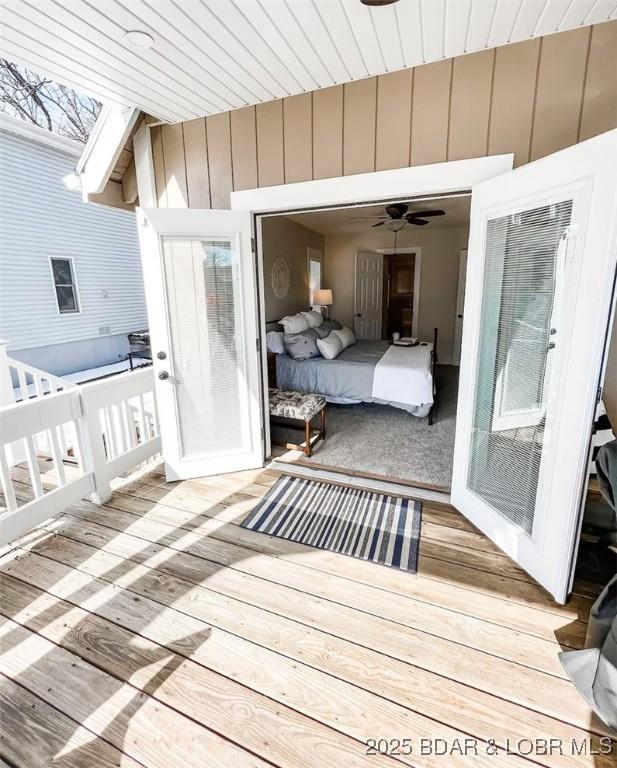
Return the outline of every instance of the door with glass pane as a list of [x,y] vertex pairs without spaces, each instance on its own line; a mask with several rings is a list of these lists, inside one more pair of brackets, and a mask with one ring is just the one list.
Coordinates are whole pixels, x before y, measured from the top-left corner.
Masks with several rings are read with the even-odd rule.
[[248,212],[199,210],[147,209],[138,217],[163,451],[168,479],[178,479],[252,468],[263,465],[260,363],[258,345],[255,266],[251,246],[251,221]]
[[452,503],[561,602],[569,592],[580,526],[580,509],[585,485],[590,433],[604,358],[604,342],[610,318],[616,262],[615,225],[616,217],[617,131],[613,131],[480,184],[473,191],[452,491]]

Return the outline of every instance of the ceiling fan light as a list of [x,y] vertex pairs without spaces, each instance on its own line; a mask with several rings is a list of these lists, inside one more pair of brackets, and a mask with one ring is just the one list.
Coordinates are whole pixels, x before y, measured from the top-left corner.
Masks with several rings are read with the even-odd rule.
[[393,219],[384,223],[385,225],[390,231],[395,232],[401,231],[407,223],[405,219]]

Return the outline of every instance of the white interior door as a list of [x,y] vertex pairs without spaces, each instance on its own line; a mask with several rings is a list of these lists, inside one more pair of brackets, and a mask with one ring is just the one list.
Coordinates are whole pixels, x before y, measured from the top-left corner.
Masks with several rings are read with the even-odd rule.
[[223,210],[147,209],[139,212],[138,218],[163,451],[168,479],[179,479],[257,467],[263,464],[260,362],[257,343],[256,276],[251,244],[251,218],[248,212]]
[[382,331],[383,268],[383,254],[376,252],[355,252],[355,288],[354,311],[354,335],[359,339],[381,339]]
[[562,603],[569,592],[580,526],[580,509],[585,483],[589,439],[604,354],[604,341],[611,308],[616,261],[616,227],[617,131],[612,131],[473,187],[465,309],[451,502]]
[[465,287],[467,264],[467,249],[460,250],[456,311],[454,340],[452,364],[458,366],[460,362],[462,338],[464,311]]

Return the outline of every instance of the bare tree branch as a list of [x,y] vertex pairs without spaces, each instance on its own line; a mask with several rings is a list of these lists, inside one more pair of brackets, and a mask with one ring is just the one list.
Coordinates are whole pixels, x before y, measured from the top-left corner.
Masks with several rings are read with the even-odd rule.
[[0,58],[0,111],[21,118],[52,132],[86,143],[100,110],[101,106],[96,100],[78,93],[71,89],[34,73],[5,59]]

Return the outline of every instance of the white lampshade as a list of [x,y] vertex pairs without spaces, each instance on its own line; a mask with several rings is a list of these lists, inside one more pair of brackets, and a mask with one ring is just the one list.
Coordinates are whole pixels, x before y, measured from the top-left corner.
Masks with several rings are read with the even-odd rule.
[[333,304],[333,297],[331,289],[321,289],[314,292],[313,297],[313,304],[317,306],[329,306]]

